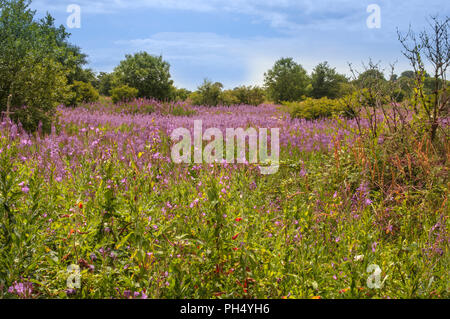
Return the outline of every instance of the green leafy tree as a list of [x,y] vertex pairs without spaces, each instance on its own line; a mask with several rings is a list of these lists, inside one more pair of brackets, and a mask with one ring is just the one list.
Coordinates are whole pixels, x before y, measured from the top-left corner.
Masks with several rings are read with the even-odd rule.
[[95,88],[98,89],[99,85],[99,81],[97,77],[95,72],[91,69],[87,68],[88,69],[81,69],[77,70],[76,76],[73,81],[72,81],[68,83],[72,84],[76,81],[80,82],[89,83]]
[[221,94],[219,100],[220,98],[220,104],[228,106],[242,104],[238,98],[237,97],[234,90],[223,90]]
[[126,55],[126,59],[120,62],[119,66],[115,67],[114,74],[118,85],[126,85],[138,89],[138,97],[142,97],[153,98],[161,100],[169,100],[171,97],[173,81],[171,80],[170,69],[170,64],[162,59],[162,56],[155,56],[151,55],[146,52],[140,52],[133,55]]
[[71,65],[68,61],[75,57],[66,50],[68,46],[67,41],[69,35],[62,26],[58,28],[54,26],[54,19],[49,15],[39,20],[35,20],[35,12],[29,8],[30,1],[22,0],[0,0],[0,111],[6,108],[8,96],[11,96],[12,117],[15,121],[20,122],[27,131],[35,131],[41,122],[43,131],[49,131],[55,112],[55,107],[66,98],[70,88],[67,83],[67,74],[70,70]]
[[79,81],[76,81],[72,84],[71,89],[72,93],[67,105],[71,106],[75,106],[79,105],[83,103],[90,103],[95,102],[99,100],[99,94],[97,90],[93,87],[91,83],[87,83]]
[[135,88],[129,87],[128,85],[124,85],[122,86],[116,87],[111,90],[111,94],[113,103],[123,102],[127,102],[132,100],[136,98],[138,95],[138,90]]
[[212,81],[205,79],[202,85],[198,87],[197,91],[191,94],[192,103],[196,105],[216,106],[222,103],[222,93],[223,87],[222,83],[218,82],[213,83]]
[[63,56],[59,60],[59,62],[66,66],[69,71],[67,73],[67,79],[69,84],[73,84],[75,81],[90,82],[93,86],[96,81],[96,77],[94,72],[90,69],[84,69],[83,67],[88,63],[87,59],[87,55],[81,52],[81,48],[77,46],[62,41],[59,45],[63,50]]
[[383,73],[379,70],[373,67],[370,67],[365,71],[360,74],[359,75],[356,81],[361,88],[369,88],[378,87],[383,85],[386,83],[386,79]]
[[183,101],[187,100],[189,96],[192,92],[186,89],[182,88],[179,89],[175,87],[173,87],[172,99],[175,101]]
[[407,71],[402,72],[401,76],[399,77],[404,77],[412,79],[416,78],[414,77],[416,76],[414,71],[409,70]]
[[113,89],[114,81],[114,76],[112,73],[100,72],[98,76],[97,75],[98,87],[99,93],[104,96],[111,96],[111,90]]
[[323,62],[316,66],[312,73],[311,78],[311,86],[312,84],[311,96],[318,99],[325,97],[332,99],[340,97],[342,85],[340,84],[348,82],[345,76],[337,73],[335,68],[331,68],[327,62]]
[[307,88],[310,80],[305,69],[301,65],[296,63],[292,58],[282,58],[275,63],[274,67],[265,74],[265,86],[270,98],[277,103],[284,101],[295,101],[303,99],[307,92]]
[[236,87],[233,91],[233,93],[240,104],[253,105],[257,106],[263,103],[265,99],[265,93],[263,89],[257,86],[251,87],[253,86],[239,86],[241,87]]

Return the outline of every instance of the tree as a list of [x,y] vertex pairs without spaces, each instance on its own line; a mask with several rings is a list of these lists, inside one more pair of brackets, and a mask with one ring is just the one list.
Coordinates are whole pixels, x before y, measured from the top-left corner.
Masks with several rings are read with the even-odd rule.
[[173,87],[172,98],[172,100],[177,101],[183,101],[187,100],[189,96],[192,92],[186,89],[182,88],[179,89],[175,87]]
[[263,89],[257,86],[251,87],[253,86],[239,86],[241,87],[236,87],[233,91],[233,93],[236,98],[240,104],[251,105],[257,106],[263,103],[265,99],[265,93]]
[[99,94],[97,90],[93,87],[91,83],[87,83],[79,81],[75,81],[71,86],[72,95],[66,104],[69,106],[77,106],[83,103],[88,103],[97,102],[99,99]]
[[323,62],[316,66],[311,76],[311,81],[312,87],[311,96],[318,99],[325,97],[332,99],[340,97],[341,83],[346,83],[347,81],[345,76],[337,73],[335,69],[330,67],[327,62]]
[[72,54],[67,51],[68,45],[67,40],[69,36],[62,25],[57,29],[54,25],[54,19],[49,15],[40,20],[35,20],[35,12],[29,8],[30,1],[22,0],[0,0],[0,111],[6,108],[8,96],[11,96],[11,108],[14,113],[12,117],[16,122],[20,121],[25,129],[29,131],[35,131],[41,122],[43,131],[50,131],[52,121],[54,117],[56,106],[65,99],[69,90],[66,74],[71,71],[69,60],[73,58]]
[[[417,37],[411,29],[405,36],[398,32],[398,36],[403,48],[403,54],[409,61],[414,70],[414,74],[415,84],[413,102],[414,111],[419,117],[424,113],[431,141],[435,140],[438,130],[441,126],[441,119],[445,118],[448,114],[450,100],[450,96],[447,87],[448,82],[446,78],[450,62],[450,44],[448,32],[450,25],[450,18],[447,17],[441,20],[437,17],[431,17],[429,24],[430,30],[424,30]],[[427,82],[424,58],[427,60],[431,67],[433,78]],[[431,90],[428,95],[426,89],[428,85]],[[444,135],[446,134],[445,130],[442,130]]]
[[73,84],[75,81],[79,81],[93,84],[93,86],[96,81],[96,77],[94,72],[90,69],[82,69],[88,63],[87,59],[87,55],[81,52],[81,48],[72,44],[60,40],[59,46],[64,49],[62,55],[58,61],[62,64],[66,66],[69,71],[67,73],[67,80],[69,84]]
[[374,67],[377,65],[371,64],[368,69],[360,74],[359,75],[357,79],[358,84],[364,88],[370,88],[382,86],[386,81],[386,79],[382,71],[377,68],[379,67]]
[[264,82],[269,96],[274,102],[279,103],[283,101],[292,101],[301,100],[306,93],[309,82],[309,78],[305,69],[291,58],[282,58],[276,62],[272,69],[264,74],[265,79]]
[[223,105],[229,106],[234,105],[242,104],[236,95],[234,90],[223,90],[220,96],[220,104]]
[[162,59],[162,56],[155,56],[151,55],[146,52],[140,52],[133,55],[126,55],[126,59],[120,62],[119,66],[115,67],[114,74],[118,82],[116,86],[125,85],[138,89],[138,97],[142,97],[153,98],[161,100],[167,100],[171,98],[173,80],[170,79],[170,64]]
[[413,79],[415,78],[415,72],[410,70],[402,72],[401,76],[399,77],[403,77]]
[[100,94],[104,96],[111,96],[111,90],[113,89],[114,77],[112,73],[110,73],[100,72],[98,76],[97,75],[98,89]]
[[123,85],[125,86],[116,87],[111,90],[111,95],[113,103],[124,102],[128,102],[133,100],[137,97],[138,93],[138,90],[127,85]]
[[202,85],[198,87],[197,91],[191,94],[192,102],[193,104],[198,105],[216,106],[222,103],[222,91],[223,87],[222,83],[218,82],[213,83],[211,80],[205,79]]

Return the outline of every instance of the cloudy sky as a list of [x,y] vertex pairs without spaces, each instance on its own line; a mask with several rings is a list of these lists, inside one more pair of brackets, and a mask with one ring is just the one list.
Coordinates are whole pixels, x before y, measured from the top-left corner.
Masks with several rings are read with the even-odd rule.
[[[370,59],[381,62],[386,67],[395,61],[398,74],[409,67],[402,55],[395,30],[407,31],[410,24],[419,31],[425,27],[427,17],[437,14],[444,16],[450,13],[449,0],[233,0],[34,0],[31,5],[41,15],[47,11],[55,17],[57,23],[67,25],[67,18],[72,14],[67,12],[68,5],[74,4],[81,7],[81,27],[69,29],[71,42],[81,47],[89,56],[90,67],[97,71],[111,71],[127,53],[146,51],[152,54],[160,55],[171,64],[171,74],[177,86],[195,89],[206,78],[221,82],[228,88],[243,84],[262,84],[264,74],[279,57],[292,57],[310,72],[320,62],[327,61],[340,72],[349,74],[348,61],[359,67]],[[369,28],[366,21],[372,13],[367,11],[370,4],[377,4],[381,10],[381,28]]]

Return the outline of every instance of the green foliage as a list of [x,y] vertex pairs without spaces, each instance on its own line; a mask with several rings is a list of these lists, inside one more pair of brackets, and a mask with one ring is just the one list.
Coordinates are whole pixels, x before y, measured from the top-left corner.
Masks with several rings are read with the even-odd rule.
[[414,80],[414,78],[409,78],[411,77],[407,76],[402,75],[406,72],[404,72],[397,81],[399,88],[403,93],[404,94],[404,98],[409,97],[407,98],[411,98],[413,94]]
[[327,97],[330,99],[341,97],[342,91],[342,86],[340,86],[348,81],[345,76],[337,73],[335,69],[330,67],[327,62],[323,62],[316,66],[311,76],[311,81],[312,89],[310,95],[314,98],[318,99],[323,97]]
[[220,100],[220,104],[223,105],[229,106],[234,105],[242,104],[239,99],[236,95],[234,90],[224,90],[221,94],[219,100]]
[[216,106],[222,103],[222,93],[223,85],[218,82],[214,83],[209,80],[205,79],[202,85],[198,87],[197,91],[190,95],[190,98],[193,104],[195,105]]
[[189,96],[192,92],[186,89],[182,88],[179,89],[174,87],[173,89],[172,96],[172,100],[175,101],[186,101],[189,97]]
[[77,106],[83,103],[88,103],[97,102],[99,99],[99,94],[97,90],[93,87],[91,83],[87,83],[78,81],[75,81],[71,86],[71,95],[70,99],[66,102],[67,106]]
[[95,89],[99,89],[99,82],[95,73],[92,69],[78,69],[77,71],[76,69],[76,74],[74,77],[73,81],[69,82],[72,84],[76,81],[81,82],[88,83],[92,85]]
[[69,93],[68,76],[77,64],[80,57],[77,50],[67,42],[68,35],[63,26],[58,28],[54,26],[54,19],[49,15],[39,20],[35,20],[35,12],[29,8],[30,1],[20,0],[1,0],[0,5],[0,110],[5,111],[8,96],[12,95],[11,111],[15,113],[12,117],[15,121],[20,121],[25,129],[30,132],[36,131],[41,121],[43,132],[49,132],[54,118],[56,106],[67,99]]
[[249,86],[244,86],[238,87],[232,90],[223,90],[223,85],[218,82],[214,83],[205,79],[203,84],[198,89],[198,90],[190,95],[191,102],[195,105],[204,105],[211,106],[224,105],[228,106],[241,104],[257,106],[264,102],[265,97],[264,90],[256,86],[255,87]]
[[307,93],[307,88],[310,80],[305,69],[291,58],[282,58],[276,62],[272,69],[265,73],[265,86],[267,90],[269,98],[271,98],[274,102],[279,103],[283,101],[289,101],[289,102],[301,100]]
[[236,98],[238,102],[237,104],[252,105],[257,106],[261,104],[265,101],[265,93],[263,89],[257,86],[241,86],[236,88],[235,88],[232,93]]
[[138,97],[154,98],[160,100],[169,100],[171,97],[173,81],[170,78],[170,67],[169,63],[163,60],[161,55],[160,57],[151,55],[146,52],[140,52],[133,55],[126,55],[125,60],[121,61],[114,71],[114,76],[116,80],[115,86],[127,85],[138,90]]
[[98,76],[97,75],[98,87],[99,93],[104,96],[111,96],[111,90],[113,89],[114,81],[114,77],[112,73],[110,73],[100,72]]
[[401,76],[399,77],[403,77],[408,78],[414,80],[415,76],[415,72],[410,70],[402,72]]
[[138,89],[127,86],[129,85],[124,85],[122,86],[116,87],[111,90],[111,95],[113,103],[123,102],[127,102],[132,100],[136,98],[138,95]]
[[382,86],[387,82],[384,75],[376,66],[377,65],[374,65],[370,67],[370,68],[359,75],[357,80],[356,81],[359,86],[363,88],[369,89],[370,88],[376,88]]
[[58,61],[65,66],[67,70],[68,70],[66,74],[68,83],[73,85],[74,81],[91,82],[93,85],[96,81],[95,74],[91,69],[83,69],[83,66],[87,64],[87,55],[81,52],[81,48],[65,41],[59,41],[58,45],[62,48],[61,55]]
[[284,102],[283,104],[287,106],[290,114],[292,118],[300,118],[309,120],[313,120],[321,118],[326,118],[331,117],[335,115],[340,115],[348,117],[352,117],[352,113],[348,107],[340,100],[334,100],[330,99],[326,98],[316,99],[308,98],[304,101],[300,102]]
[[161,113],[164,115],[169,115],[183,117],[189,117],[197,114],[197,112],[188,106],[186,105],[176,103],[176,104],[169,103],[162,111]]

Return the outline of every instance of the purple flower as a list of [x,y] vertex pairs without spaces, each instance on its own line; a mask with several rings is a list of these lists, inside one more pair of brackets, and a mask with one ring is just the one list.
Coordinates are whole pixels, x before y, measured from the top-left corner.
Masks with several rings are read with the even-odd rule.
[[76,294],[76,289],[72,288],[73,289],[68,289],[64,292],[66,292],[67,296],[71,296]]
[[377,242],[374,242],[371,247],[372,247],[372,252],[374,252],[375,254],[376,248],[378,244]]
[[303,168],[302,168],[299,173],[299,174],[301,177],[305,177],[307,175],[307,171]]
[[21,298],[25,299],[27,298],[31,298],[33,291],[33,284],[30,282],[26,282],[22,283],[15,281],[12,286],[9,287],[8,292],[12,294],[15,294]]

